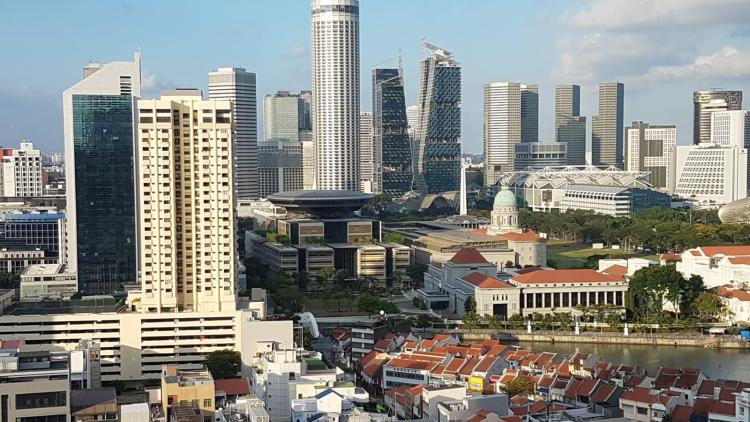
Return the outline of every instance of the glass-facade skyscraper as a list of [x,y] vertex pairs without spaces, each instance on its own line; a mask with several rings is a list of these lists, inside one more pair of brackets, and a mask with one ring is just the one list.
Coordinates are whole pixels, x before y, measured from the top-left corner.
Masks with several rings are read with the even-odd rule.
[[576,85],[557,85],[555,92],[555,141],[559,143],[565,143],[567,146],[567,165],[576,166],[582,166],[586,164],[586,117],[580,115],[580,86]]
[[135,102],[140,95],[140,58],[137,52],[134,62],[114,62],[102,65],[89,65],[84,68],[84,79],[63,93],[67,189],[68,261],[70,269],[78,274],[79,291],[85,294],[115,294],[123,291],[123,284],[137,281],[136,207],[135,202],[134,160],[135,118],[137,113]]
[[624,149],[623,145],[624,135],[624,84],[617,82],[608,82],[599,84],[599,114],[592,119],[592,166],[614,166],[623,170],[624,162]]
[[461,134],[461,67],[450,52],[426,42],[424,46],[431,51],[430,56],[421,61],[418,101],[418,126],[415,134],[416,150],[414,188],[420,193],[438,193],[459,190],[461,166],[461,146],[459,142]]
[[373,139],[374,175],[373,192],[386,194],[396,198],[410,191],[413,178],[412,167],[411,147],[408,130],[408,123],[405,102],[403,76],[400,69],[373,69]]

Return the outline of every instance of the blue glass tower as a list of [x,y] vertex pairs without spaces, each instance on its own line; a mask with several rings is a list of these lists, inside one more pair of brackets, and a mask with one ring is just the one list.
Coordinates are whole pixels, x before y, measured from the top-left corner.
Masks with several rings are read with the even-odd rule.
[[374,167],[375,191],[395,197],[401,196],[410,190],[413,178],[412,167],[411,147],[408,133],[403,78],[400,69],[373,69],[373,119]]

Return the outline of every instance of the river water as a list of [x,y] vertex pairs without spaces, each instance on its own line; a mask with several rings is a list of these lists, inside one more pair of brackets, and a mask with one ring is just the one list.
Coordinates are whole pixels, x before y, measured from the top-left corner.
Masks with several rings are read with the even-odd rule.
[[750,381],[750,350],[728,349],[720,350],[699,348],[609,344],[546,343],[520,342],[515,345],[537,352],[545,351],[561,353],[568,356],[577,352],[592,353],[599,357],[602,361],[607,361],[616,364],[621,363],[646,369],[649,375],[654,376],[660,367],[686,367],[699,368],[711,379],[721,378],[746,381]]

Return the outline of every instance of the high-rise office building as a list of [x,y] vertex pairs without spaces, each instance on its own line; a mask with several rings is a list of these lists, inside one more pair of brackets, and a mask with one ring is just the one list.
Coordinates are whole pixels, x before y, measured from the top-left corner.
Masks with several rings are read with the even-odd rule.
[[499,176],[504,172],[511,172],[515,170],[515,145],[521,142],[521,128],[522,124],[521,107],[521,93],[520,84],[513,82],[494,82],[484,86],[483,140],[485,163],[485,185],[490,186],[497,183]]
[[43,196],[42,169],[42,158],[40,150],[34,149],[32,141],[25,140],[20,143],[20,148],[16,149],[4,148],[0,150],[2,154],[0,158],[0,180],[2,188],[2,196],[9,197],[36,197]]
[[425,193],[438,193],[459,190],[461,165],[461,146],[459,141],[461,134],[461,68],[451,52],[434,45],[424,42],[424,48],[430,51],[430,55],[422,60],[420,67],[420,79],[418,95],[418,121],[415,135],[416,149],[414,185],[415,190]]
[[592,118],[592,166],[614,166],[622,170],[623,166],[624,94],[624,84],[617,82],[608,82],[599,84],[599,108],[598,115]]
[[83,68],[83,79],[64,92],[63,97],[66,179],[66,214],[69,270],[78,274],[79,290],[86,294],[110,294],[122,291],[124,283],[136,281],[136,237],[134,165],[134,140],[136,136],[136,101],[141,91],[140,53],[136,53],[135,59],[130,62],[113,62],[106,64],[89,64]]
[[310,114],[309,91],[304,91],[299,94],[293,94],[288,91],[279,91],[273,95],[266,95],[264,98],[264,128],[265,140],[278,139],[284,139],[292,141],[300,141],[303,136],[302,132],[310,130]]
[[318,190],[345,190],[356,191],[360,190],[359,147],[360,104],[359,57],[359,2],[355,0],[312,0],[312,95],[313,139],[316,150],[317,161],[316,182]]
[[693,144],[711,141],[711,116],[713,112],[721,111],[742,110],[742,91],[713,90],[695,91],[693,97],[694,109],[693,140]]
[[520,171],[530,167],[540,168],[545,167],[558,167],[567,165],[567,145],[564,143],[543,143],[536,142],[532,143],[521,143],[515,145],[515,149],[514,170]]
[[257,124],[256,75],[247,71],[243,68],[227,67],[229,68],[220,68],[213,72],[209,73],[209,83],[208,87],[209,99],[227,99],[232,102],[234,127],[234,180],[237,200],[250,200],[258,198],[258,191]]
[[301,142],[279,139],[273,139],[259,143],[259,161],[260,195],[265,198],[269,195],[280,192],[301,190],[304,188],[303,147]]
[[376,164],[374,176],[374,193],[384,193],[393,197],[399,197],[411,190],[411,184],[413,180],[412,165],[412,150],[410,141],[402,71],[398,69],[373,69],[373,137],[374,153]]
[[539,86],[535,84],[520,84],[521,119],[521,143],[539,142]]
[[676,152],[677,130],[674,125],[651,125],[640,121],[632,123],[631,127],[626,128],[625,137],[625,170],[636,172],[649,171],[648,182],[659,189],[673,191],[676,180],[674,156]]
[[[734,110],[732,111],[719,111],[712,113],[711,132],[710,138],[712,143],[720,146],[729,147],[735,146],[741,149],[750,150],[750,111],[742,110]],[[750,161],[746,166],[748,169],[748,174],[750,174]],[[748,193],[750,196],[750,184],[748,187]]]
[[139,176],[140,268],[142,294],[141,304],[145,312],[198,311],[225,311],[235,309],[235,200],[233,187],[232,154],[234,132],[231,101],[224,99],[203,100],[200,90],[183,89],[163,92],[160,99],[138,101],[139,114],[138,137]]
[[[311,190],[315,188],[316,157],[316,150],[312,139],[304,139],[300,141],[302,149],[303,183],[303,190]],[[310,131],[306,132],[310,134]]]
[[373,133],[373,114],[370,112],[360,112],[360,178],[361,180],[360,191],[371,193],[375,192],[375,174],[378,159],[375,157]]
[[567,146],[567,164],[573,166],[581,166],[586,164],[586,118],[580,115],[580,86],[576,85],[557,85],[555,92],[555,141],[559,143],[565,143]]

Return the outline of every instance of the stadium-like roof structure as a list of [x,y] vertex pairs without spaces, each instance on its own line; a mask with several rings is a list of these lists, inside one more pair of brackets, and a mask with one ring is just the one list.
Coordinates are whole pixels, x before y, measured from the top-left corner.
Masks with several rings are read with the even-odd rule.
[[504,173],[500,178],[500,182],[514,188],[555,189],[573,185],[588,185],[622,187],[631,187],[647,189],[654,188],[645,180],[650,172],[644,171],[625,171],[612,166],[607,167],[585,166],[562,166],[560,167],[529,167],[520,171]]

